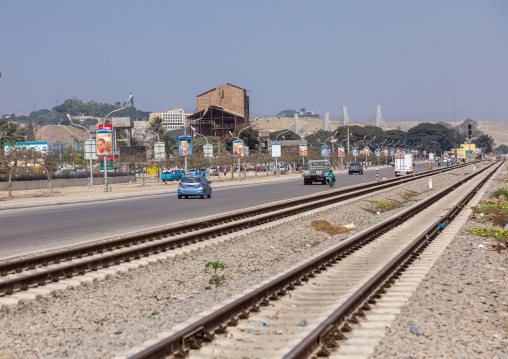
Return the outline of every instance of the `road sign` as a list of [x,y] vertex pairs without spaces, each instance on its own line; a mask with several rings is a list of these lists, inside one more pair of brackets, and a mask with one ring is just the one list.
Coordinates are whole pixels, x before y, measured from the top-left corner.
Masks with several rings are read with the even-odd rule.
[[396,156],[395,159],[405,159],[405,157],[402,151],[398,151]]
[[450,157],[447,151],[445,151],[442,156],[444,158],[449,158]]

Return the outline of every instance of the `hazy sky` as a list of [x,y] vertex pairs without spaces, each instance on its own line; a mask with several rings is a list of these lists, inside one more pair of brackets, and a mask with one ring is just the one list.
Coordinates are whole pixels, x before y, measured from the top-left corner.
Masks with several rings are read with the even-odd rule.
[[353,121],[374,117],[377,105],[381,105],[384,121],[404,120],[453,121],[455,100],[457,122],[469,117],[475,120],[508,120],[508,0],[470,0],[282,1],[125,1],[39,1],[0,2],[0,114],[52,108],[66,99],[75,97],[81,100],[112,103],[125,100],[133,92],[136,107],[143,111],[158,112],[180,107],[192,113],[196,105],[196,96],[227,82],[249,90],[251,116],[268,116],[285,109],[305,109],[323,114],[328,111],[333,119],[341,118],[342,106],[346,106]]

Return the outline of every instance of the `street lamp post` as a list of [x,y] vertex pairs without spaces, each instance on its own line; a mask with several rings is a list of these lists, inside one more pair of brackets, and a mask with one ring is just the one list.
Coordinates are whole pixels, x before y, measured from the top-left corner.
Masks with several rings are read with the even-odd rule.
[[[190,124],[201,120],[206,114],[208,110],[208,109],[209,108],[205,109],[201,118],[193,120],[189,122],[185,125],[184,131],[184,135],[187,135],[187,128]],[[187,157],[186,155],[184,160],[185,162],[185,174],[187,174],[189,172],[187,171],[188,167]]]
[[[238,178],[240,182],[241,180],[241,165],[240,161],[241,157],[238,157]],[[240,133],[244,130],[252,127],[254,126],[249,126],[240,130],[237,135],[238,140],[240,140]],[[245,150],[244,148],[244,152],[245,154]]]
[[[113,113],[126,109],[131,101],[133,100],[133,97],[132,92],[125,106],[121,108],[114,110],[107,114],[103,121],[103,129],[105,129],[106,119]],[[104,174],[105,192],[109,191],[108,190],[107,179],[107,157],[108,156],[104,155]]]
[[[290,132],[290,130],[293,125],[294,124],[291,124],[288,130],[284,131],[280,133],[276,136],[275,143],[278,139],[278,137],[285,133]],[[276,176],[279,176],[278,159],[278,157],[276,157],[276,172],[275,170]]]
[[[160,160],[160,154],[159,152],[158,161],[159,165],[158,166],[158,182],[160,182],[161,175]],[[146,132],[149,132],[155,134],[157,136],[158,144],[160,144],[160,139],[159,134],[155,132],[148,129],[145,129]],[[155,153],[155,145],[154,147],[154,155]]]
[[[90,166],[90,178],[89,187],[93,188],[93,174],[92,153],[91,149],[89,154]],[[71,116],[68,113],[67,116],[69,120],[73,126],[79,127],[84,129],[89,133],[90,147],[92,147],[92,139],[91,134],[89,130],[83,126],[79,125],[73,123]],[[86,147],[85,150],[86,152]]]
[[[204,137],[206,141],[207,147],[209,144],[208,140],[206,136],[197,132],[196,131],[194,127],[192,125],[191,128],[194,134],[197,135]],[[208,166],[205,170],[205,173],[206,171],[209,175],[209,168]],[[212,158],[213,156],[213,150],[212,152]]]

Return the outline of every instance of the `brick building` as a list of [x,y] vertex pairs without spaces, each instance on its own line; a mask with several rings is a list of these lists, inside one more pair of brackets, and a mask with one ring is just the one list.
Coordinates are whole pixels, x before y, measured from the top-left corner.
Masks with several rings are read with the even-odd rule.
[[223,138],[229,131],[234,131],[238,125],[248,123],[249,119],[249,97],[246,90],[231,84],[227,83],[223,85],[196,96],[196,106],[197,112],[187,118],[188,123],[193,122],[192,126],[196,128],[197,132],[206,136],[219,136]]

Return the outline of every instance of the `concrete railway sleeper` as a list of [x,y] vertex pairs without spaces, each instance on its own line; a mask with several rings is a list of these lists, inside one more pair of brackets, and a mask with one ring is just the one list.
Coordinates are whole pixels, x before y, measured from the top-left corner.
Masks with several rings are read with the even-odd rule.
[[[385,181],[359,185],[343,189],[334,190],[315,196],[307,196],[230,215],[225,215],[192,224],[188,224],[134,236],[130,236],[109,242],[85,246],[50,254],[0,264],[0,275],[5,278],[0,280],[0,297],[12,294],[33,287],[42,286],[48,283],[71,277],[148,256],[194,243],[255,226],[338,202],[391,187],[395,184],[401,185],[419,178],[437,174],[430,171],[405,178],[397,178]],[[453,169],[461,168],[457,166]]]
[[[131,359],[149,358],[184,357],[208,358],[213,357],[229,358],[246,357],[303,358],[329,355],[351,328],[370,308],[438,235],[454,218],[494,172],[487,173],[488,167],[441,191],[421,202],[305,263],[289,270],[281,276],[239,297],[231,302],[187,325],[179,331],[133,355]],[[299,323],[303,312],[309,320]],[[434,221],[435,213],[439,213],[439,219]],[[253,317],[252,324],[244,321]],[[268,319],[270,323],[256,324]],[[467,194],[460,197],[457,192]],[[453,191],[460,187],[461,191]]]
[[[143,243],[147,243],[171,236],[172,237],[199,230],[254,217],[262,213],[268,213],[323,200],[344,200],[358,195],[361,190],[371,191],[384,188],[389,184],[402,184],[420,178],[458,169],[470,164],[418,173],[402,178],[395,178],[378,182],[363,184],[335,190],[322,194],[305,196],[275,204],[268,205],[232,214],[221,215],[216,217],[154,231],[140,235],[127,236],[122,238],[105,242],[82,246],[53,253],[36,256],[20,260],[8,261],[0,264],[0,276],[5,276],[14,273],[20,273],[25,270],[31,270],[49,265],[81,258]],[[322,201],[313,208],[324,205]],[[349,193],[350,197],[344,197]],[[308,207],[304,210],[313,209]]]

